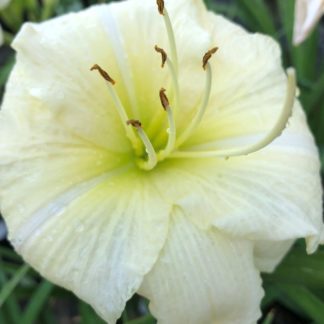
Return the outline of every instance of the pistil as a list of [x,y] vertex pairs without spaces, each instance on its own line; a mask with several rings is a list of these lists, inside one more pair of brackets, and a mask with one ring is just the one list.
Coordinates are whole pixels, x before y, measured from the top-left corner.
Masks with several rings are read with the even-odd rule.
[[292,114],[296,93],[296,78],[294,69],[291,68],[287,70],[287,88],[285,102],[283,108],[279,117],[275,124],[267,134],[259,141],[251,145],[230,149],[211,151],[195,151],[191,152],[187,151],[176,151],[169,156],[172,158],[196,158],[219,157],[228,158],[230,157],[247,155],[258,151],[265,147],[275,140],[278,136],[279,137],[286,127],[288,121]]

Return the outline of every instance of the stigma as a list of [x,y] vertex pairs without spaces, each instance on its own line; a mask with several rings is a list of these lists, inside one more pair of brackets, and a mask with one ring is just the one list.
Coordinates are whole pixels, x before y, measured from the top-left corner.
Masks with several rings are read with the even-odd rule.
[[[167,128],[163,130],[163,126],[155,134],[152,139],[145,130],[145,125],[139,120],[139,116],[129,116],[115,88],[116,81],[112,77],[104,68],[95,63],[91,68],[91,71],[97,71],[98,73],[106,83],[109,92],[126,134],[134,150],[135,160],[138,167],[143,170],[148,171],[152,170],[162,161],[169,159],[218,158],[226,158],[251,154],[258,151],[267,146],[281,134],[285,128],[291,115],[294,104],[296,92],[296,79],[294,69],[287,69],[287,84],[286,97],[281,112],[273,126],[260,140],[247,146],[228,149],[224,150],[206,151],[196,151],[182,150],[183,146],[193,134],[202,121],[209,106],[213,80],[212,58],[217,55],[219,48],[215,46],[202,54],[202,64],[201,73],[205,75],[205,84],[200,102],[194,110],[194,115],[186,127],[180,131],[178,129],[178,124],[175,118],[175,110],[179,113],[182,109],[179,78],[178,52],[174,30],[169,16],[163,0],[157,0],[157,11],[163,18],[168,41],[167,45],[170,51],[170,55],[163,47],[157,45],[153,48],[161,57],[161,68],[167,67],[170,77],[172,81],[169,90],[162,87],[157,95],[159,97],[161,106],[165,113],[165,121],[159,124],[164,125],[167,123]],[[171,90],[173,94],[172,100],[169,99],[168,94]],[[157,146],[156,143],[163,143]]]

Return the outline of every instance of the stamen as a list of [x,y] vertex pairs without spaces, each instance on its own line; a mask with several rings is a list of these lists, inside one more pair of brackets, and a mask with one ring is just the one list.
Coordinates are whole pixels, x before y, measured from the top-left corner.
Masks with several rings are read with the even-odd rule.
[[203,67],[206,72],[205,90],[204,93],[202,102],[200,107],[197,113],[192,120],[190,124],[180,136],[177,141],[176,147],[177,146],[178,147],[184,143],[198,126],[202,119],[208,106],[211,92],[212,82],[212,71],[211,66],[209,62],[209,60],[212,56],[218,50],[217,46],[206,53],[203,58]]
[[287,70],[287,89],[285,102],[283,108],[279,117],[277,121],[273,127],[268,133],[265,137],[258,142],[254,144],[246,146],[242,148],[238,148],[215,151],[197,151],[193,152],[185,151],[178,151],[173,153],[170,157],[175,158],[196,158],[217,157],[221,157],[228,158],[234,156],[238,156],[247,155],[258,151],[265,147],[274,141],[278,137],[279,137],[286,127],[288,121],[292,114],[296,93],[296,80],[295,71],[292,67]]
[[161,103],[164,109],[167,113],[168,115],[168,119],[169,127],[167,131],[168,133],[168,141],[165,149],[159,152],[158,157],[159,161],[163,160],[170,155],[170,154],[173,150],[175,146],[176,138],[176,127],[174,118],[172,110],[169,104],[169,101],[165,93],[166,90],[163,87],[160,91],[160,97]]
[[175,71],[177,75],[178,72],[178,60],[177,49],[176,45],[175,36],[170,18],[168,12],[165,7],[164,0],[156,0],[157,4],[159,13],[163,16],[164,21],[167,31],[169,42],[171,54],[172,62],[173,62],[175,66]]
[[91,67],[91,71],[97,70],[101,76],[105,79],[106,83],[112,99],[114,103],[122,123],[124,126],[126,133],[127,136],[136,150],[138,149],[138,139],[135,134],[133,130],[131,128],[127,127],[126,123],[129,119],[127,114],[119,98],[119,97],[114,88],[115,82],[104,69],[103,69],[97,64]]
[[206,53],[203,58],[203,69],[206,70],[207,63],[208,63],[213,54],[214,54],[218,51],[218,47],[215,47],[213,48]]
[[155,44],[155,48],[154,46],[156,52],[160,53],[162,58],[162,62],[161,67],[163,68],[165,64],[165,63],[167,60],[167,55],[165,51],[161,48],[156,45]]
[[94,64],[91,68],[90,70],[92,71],[97,70],[104,79],[113,85],[115,85],[116,82],[112,79],[106,71],[101,68],[98,64]]
[[171,74],[172,80],[174,86],[175,94],[175,106],[178,107],[179,107],[180,103],[179,102],[179,84],[177,74],[174,66],[170,59],[169,59],[165,50],[161,48],[156,45],[155,48],[156,51],[161,54],[162,58],[162,63],[161,67],[163,68],[165,65],[166,62]]
[[156,1],[158,6],[158,10],[161,15],[164,15],[164,0],[158,0]]
[[165,93],[166,90],[163,88],[162,87],[159,93],[161,103],[165,111],[168,109],[170,105],[169,106],[169,101]]
[[133,126],[137,131],[137,132],[145,147],[148,158],[147,161],[139,160],[138,159],[138,163],[139,167],[145,170],[151,170],[157,165],[158,159],[157,161],[157,156],[154,148],[150,140],[144,130],[143,130],[141,122],[137,120],[128,120],[125,124]]

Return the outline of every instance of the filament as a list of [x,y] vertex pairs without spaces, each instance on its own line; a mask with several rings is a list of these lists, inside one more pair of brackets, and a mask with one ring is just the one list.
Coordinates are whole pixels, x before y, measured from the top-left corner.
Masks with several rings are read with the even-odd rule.
[[168,36],[169,43],[171,54],[172,63],[173,61],[174,63],[176,75],[178,72],[178,57],[176,43],[175,36],[170,18],[170,17],[165,7],[163,10],[163,17],[167,32]]
[[95,64],[90,70],[92,71],[96,69],[99,73],[104,79],[108,89],[111,97],[114,103],[115,107],[123,125],[124,125],[125,131],[127,136],[133,145],[133,146],[136,150],[138,147],[138,140],[132,128],[127,127],[127,122],[129,119],[127,114],[120,100],[118,95],[115,90],[114,86],[116,82],[112,79],[106,71],[102,69],[99,65]]
[[166,61],[166,62],[169,69],[171,75],[174,88],[175,94],[175,105],[176,109],[179,109],[180,103],[180,95],[179,84],[177,74],[174,66],[172,62],[168,57]]
[[162,160],[169,156],[170,154],[173,150],[175,146],[176,140],[176,130],[175,121],[173,115],[172,110],[170,107],[165,111],[167,111],[168,117],[169,127],[167,131],[168,133],[168,141],[165,150],[161,151],[158,156],[159,160]]
[[166,63],[167,64],[169,71],[171,75],[173,85],[175,93],[175,106],[178,107],[180,106],[179,99],[179,92],[180,94],[179,87],[178,77],[173,63],[169,58],[166,52],[163,48],[161,48],[156,45],[155,47],[155,51],[161,54],[162,61],[161,66],[163,69]]
[[178,147],[184,143],[189,137],[197,127],[202,119],[208,106],[211,92],[212,82],[212,70],[210,65],[207,61],[206,66],[206,75],[205,88],[202,102],[200,107],[197,113],[194,117],[190,124],[179,137],[177,140],[176,145]]

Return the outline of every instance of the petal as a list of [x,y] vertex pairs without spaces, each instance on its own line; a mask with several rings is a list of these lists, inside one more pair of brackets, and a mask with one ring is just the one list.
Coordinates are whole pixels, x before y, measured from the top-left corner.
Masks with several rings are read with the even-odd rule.
[[[234,236],[238,236],[255,240],[271,240],[278,241],[306,237],[308,241],[308,252],[314,251],[317,245],[322,225],[322,190],[320,176],[320,164],[317,150],[312,137],[307,127],[304,114],[297,103],[295,112],[282,136],[270,145],[262,150],[247,156],[233,157],[228,160],[220,158],[181,160],[171,160],[160,168],[164,171],[156,175],[156,184],[165,195],[177,205],[181,207],[196,225],[202,228],[207,228],[212,225]],[[172,178],[172,185],[168,182]]]
[[[108,323],[115,323],[122,313],[126,302],[138,289],[144,276],[154,264],[166,238],[168,225],[168,208],[155,190],[147,180],[136,174],[123,172],[120,176],[112,173],[97,179],[96,184],[88,182],[63,193],[54,200],[49,202],[30,214],[25,214],[19,217],[19,223],[15,227],[11,226],[11,213],[5,212],[4,217],[8,220],[10,239],[16,249],[24,258],[30,264],[47,279],[74,292],[77,296],[89,303]],[[19,216],[15,215],[16,221]]]
[[293,41],[295,45],[301,44],[307,37],[320,19],[324,12],[324,0],[297,0],[295,8],[295,15],[294,30]]
[[[99,146],[115,151],[130,151],[130,146],[127,140],[123,126],[117,114],[116,109],[104,81],[96,74],[90,71],[90,67],[95,63],[105,63],[102,58],[106,54],[111,57],[105,38],[99,27],[95,16],[86,11],[79,14],[66,15],[41,24],[25,24],[14,41],[13,46],[17,52],[17,63],[10,78],[3,104],[3,110],[22,110],[28,115],[35,102],[43,105],[53,116],[55,122],[61,124],[75,134]],[[84,30],[88,30],[87,41],[80,40],[84,38]],[[81,56],[80,53],[89,53]],[[101,47],[97,46],[100,41]]]
[[150,300],[150,309],[160,324],[177,324],[181,323],[196,324],[208,324],[212,323],[227,324],[255,323],[260,315],[259,305],[263,294],[258,271],[255,269],[251,242],[232,238],[214,230],[202,231],[197,228],[188,221],[180,208],[175,207],[169,232],[168,240],[158,261],[151,272],[145,278],[139,292]]
[[254,254],[256,266],[261,272],[266,272],[270,273],[274,271],[277,266],[282,260],[288,252],[294,243],[294,240],[287,240],[285,241],[281,241],[277,242],[271,241],[256,241],[255,244]]
[[58,120],[57,116],[47,109],[46,103],[29,99],[23,100],[18,95],[14,99],[14,93],[6,95],[13,105],[16,101],[17,107],[6,104],[0,114],[0,149],[1,153],[0,170],[0,200],[2,210],[11,226],[15,227],[17,222],[26,214],[32,213],[43,204],[48,204],[60,194],[76,186],[107,173],[124,168],[129,164],[129,155],[118,154],[107,150],[88,141],[74,133]]
[[[163,246],[167,232],[168,216],[169,208],[161,199],[154,188],[138,175],[134,174],[134,164],[130,163],[130,154],[111,151],[77,134],[64,124],[45,102],[25,95],[24,89],[17,89],[17,95],[14,91],[7,94],[5,106],[0,115],[0,199],[1,211],[9,228],[9,238],[22,257],[45,277],[57,284],[69,289],[94,307],[98,313],[110,323],[114,323],[121,313],[127,301],[138,288],[144,275],[150,270]],[[16,68],[12,77],[17,78],[21,70]]]
[[[233,235],[245,237],[255,240],[285,240],[306,237],[309,253],[315,250],[319,240],[319,234],[322,223],[322,191],[320,181],[320,165],[317,150],[300,105],[296,101],[293,115],[289,121],[289,125],[280,137],[266,148],[249,156],[233,158],[227,161],[220,159],[200,159],[176,165],[170,162],[174,169],[170,168],[173,187],[163,191],[171,196],[192,218],[196,224],[205,228],[213,224]],[[219,49],[212,61],[214,77],[211,100],[205,116],[198,128],[182,149],[192,151],[226,149],[254,143],[269,130],[273,127],[284,104],[286,88],[286,77],[281,66],[281,54],[278,44],[269,37],[256,34],[252,35],[225,19],[211,13],[208,20],[213,27],[213,37]],[[184,182],[189,188],[186,193],[178,194]],[[162,179],[157,179],[161,186],[167,186]],[[194,196],[199,191],[200,197]]]

